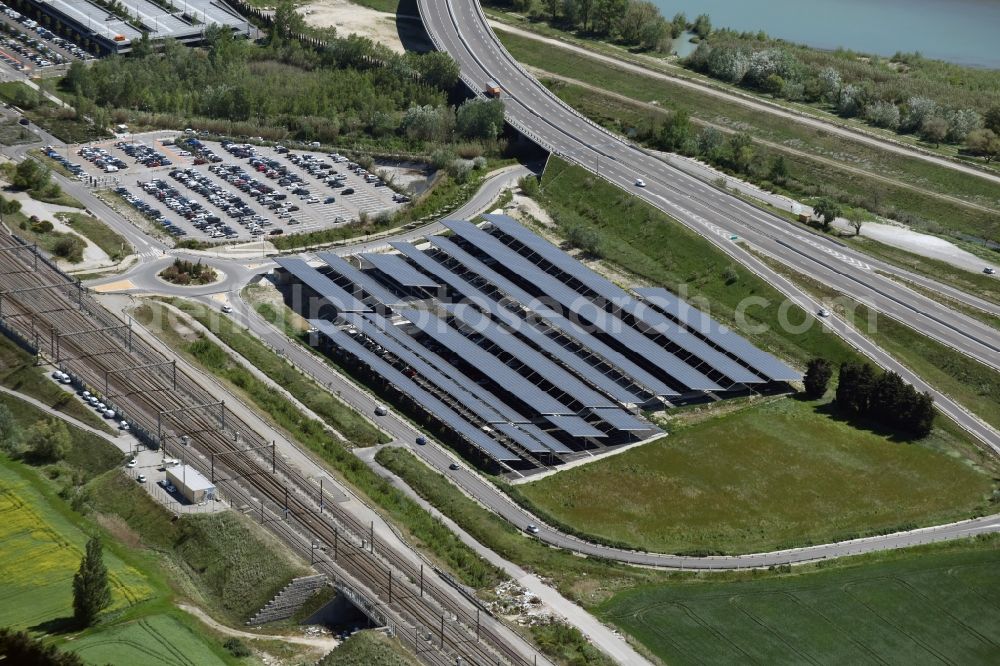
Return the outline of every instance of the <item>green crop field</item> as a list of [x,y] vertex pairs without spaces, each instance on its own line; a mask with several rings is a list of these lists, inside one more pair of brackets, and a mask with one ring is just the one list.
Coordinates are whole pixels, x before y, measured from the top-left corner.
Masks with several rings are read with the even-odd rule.
[[631,634],[667,664],[758,663],[767,664],[935,664],[995,664],[1000,650],[1000,608],[995,599],[1000,586],[1000,541],[995,538],[849,561],[828,569],[750,580],[718,582],[698,580],[637,588],[617,595],[600,606],[598,614]]
[[[72,578],[79,566],[88,535],[50,502],[42,488],[31,480],[32,472],[0,455],[0,611],[0,625],[28,628],[59,620],[72,615]],[[150,597],[153,591],[145,575],[127,564],[106,549],[104,557],[112,587],[112,610],[126,608]]]
[[921,443],[900,443],[870,431],[859,429],[828,414],[829,404],[779,398],[686,425],[672,425],[668,437],[614,456],[515,488],[533,504],[560,523],[601,538],[659,552],[749,552],[788,547],[963,518],[986,506],[994,484],[990,477],[964,461],[935,449],[954,450],[959,445],[952,433],[938,429]]
[[164,666],[207,666],[222,665],[227,662],[210,649],[201,637],[176,619],[168,615],[155,615],[143,619],[118,625],[105,631],[82,638],[64,647],[77,653],[89,663],[100,664],[158,664]]

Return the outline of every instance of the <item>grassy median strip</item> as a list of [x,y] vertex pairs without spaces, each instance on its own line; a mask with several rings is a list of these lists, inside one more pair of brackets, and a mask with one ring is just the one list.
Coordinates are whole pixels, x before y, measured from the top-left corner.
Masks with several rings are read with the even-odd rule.
[[55,216],[66,223],[69,227],[92,242],[113,260],[119,260],[132,253],[132,247],[123,236],[115,232],[109,227],[98,219],[87,214],[72,212],[58,212]]
[[256,338],[227,318],[201,304],[182,299],[166,299],[170,304],[186,313],[215,334],[223,342],[235,352],[244,358],[315,413],[352,443],[361,446],[369,446],[389,441],[387,436],[367,421],[361,415],[297,370],[285,360],[266,347]]
[[[318,455],[355,488],[372,500],[399,526],[412,537],[414,543],[430,552],[466,584],[478,589],[490,589],[503,579],[503,573],[478,556],[442,523],[372,470],[340,442],[331,436],[319,422],[305,417],[293,404],[230,357],[224,349],[200,335],[184,337],[164,326],[168,319],[164,306],[155,302],[148,302],[134,312],[137,320],[149,327],[169,345],[206,371],[234,388],[295,440]],[[265,351],[272,356],[271,362],[284,362],[269,351]]]

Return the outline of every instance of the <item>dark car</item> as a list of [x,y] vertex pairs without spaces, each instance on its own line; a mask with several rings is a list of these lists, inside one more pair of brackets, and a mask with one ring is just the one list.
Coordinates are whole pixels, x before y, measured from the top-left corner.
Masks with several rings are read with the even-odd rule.
[[350,195],[355,193],[355,192],[354,188],[346,188],[341,191],[342,196],[343,195]]
[[26,118],[23,117],[18,120],[19,124],[26,126],[30,124],[30,121]]

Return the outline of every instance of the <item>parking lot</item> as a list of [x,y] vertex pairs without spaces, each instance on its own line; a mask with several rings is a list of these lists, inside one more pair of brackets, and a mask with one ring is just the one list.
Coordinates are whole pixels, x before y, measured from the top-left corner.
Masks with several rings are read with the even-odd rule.
[[0,2],[0,58],[15,70],[29,72],[68,63],[74,60],[92,59],[93,55],[72,42],[64,39],[12,8]]
[[173,236],[213,241],[244,241],[261,237],[313,231],[350,223],[363,214],[370,216],[393,212],[409,201],[407,197],[391,189],[378,175],[369,173],[340,155],[236,143],[203,141],[190,135],[160,132],[136,136],[121,135],[116,139],[71,148],[69,157],[47,149],[47,154],[83,180],[108,186],[132,207]]

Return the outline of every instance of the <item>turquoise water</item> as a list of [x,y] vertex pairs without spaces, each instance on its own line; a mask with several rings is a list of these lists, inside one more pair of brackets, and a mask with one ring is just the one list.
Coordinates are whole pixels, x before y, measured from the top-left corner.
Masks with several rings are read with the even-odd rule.
[[919,51],[926,57],[967,65],[1000,69],[1000,0],[653,0],[667,18],[682,10],[691,21],[699,13],[709,13],[714,27],[727,27],[742,31],[763,30],[772,36],[825,49],[845,48],[888,56],[900,51],[907,52]]

